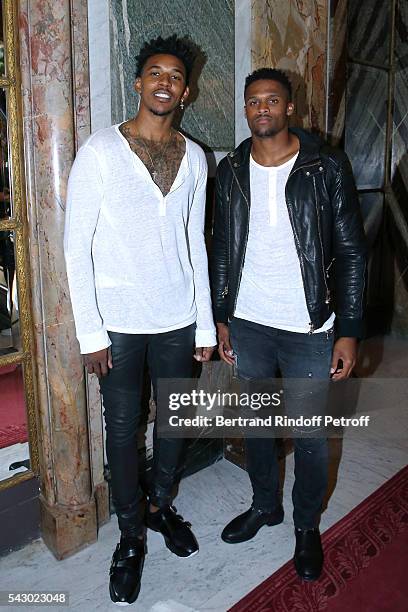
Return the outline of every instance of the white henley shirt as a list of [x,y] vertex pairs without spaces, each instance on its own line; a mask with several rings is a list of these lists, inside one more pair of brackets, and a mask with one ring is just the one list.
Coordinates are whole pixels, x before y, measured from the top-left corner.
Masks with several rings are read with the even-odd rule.
[[[296,156],[276,167],[266,167],[259,164],[250,156],[250,184],[251,200],[249,233],[244,264],[235,313],[236,317],[267,326],[294,332],[306,333],[310,330],[309,319],[300,265],[286,203],[285,190],[287,180],[296,160]],[[316,332],[325,331],[333,325],[334,318],[333,314]]]
[[112,331],[130,334],[160,333],[182,328],[196,322],[196,346],[212,346],[217,344],[210,300],[207,256],[204,239],[204,223],[207,169],[205,154],[197,144],[186,137],[186,151],[174,182],[169,193],[164,197],[142,161],[132,150],[117,125],[95,132],[80,149],[71,170],[68,186],[64,248],[69,285],[78,341],[82,353],[91,353],[107,347],[111,344],[107,331]]

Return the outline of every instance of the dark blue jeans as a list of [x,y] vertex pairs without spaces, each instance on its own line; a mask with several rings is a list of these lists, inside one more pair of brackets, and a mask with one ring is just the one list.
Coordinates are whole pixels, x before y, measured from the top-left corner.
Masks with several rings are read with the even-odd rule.
[[[127,334],[110,332],[113,367],[109,374],[100,381],[100,388],[103,398],[106,427],[106,446],[108,462],[111,474],[112,495],[121,531],[140,533],[143,527],[142,518],[139,514],[139,502],[141,494],[139,483],[137,437],[141,414],[141,403],[145,358],[147,362],[155,394],[158,378],[191,378],[193,373],[193,358],[196,324],[187,327],[169,332],[153,334]],[[172,492],[185,443],[183,438],[166,439],[158,437],[155,425],[153,439],[153,479],[150,501],[159,508],[172,502]]]
[[[245,380],[265,380],[281,374],[285,391],[285,379],[301,379],[303,394],[288,393],[284,404],[292,402],[292,406],[286,405],[287,414],[300,414],[302,410],[302,400],[307,401],[308,381],[319,381],[319,401],[326,401],[330,382],[329,376],[333,344],[333,331],[309,334],[285,331],[235,318],[229,324],[231,344],[236,355],[236,366],[238,378]],[[295,482],[292,493],[294,525],[299,528],[306,529],[316,527],[319,523],[322,504],[327,487],[328,475],[328,446],[326,438],[296,437],[294,441],[295,469]],[[275,438],[255,438],[247,437],[246,442],[246,453],[247,467],[253,490],[253,507],[272,512],[280,502],[279,495],[279,475],[276,442]]]

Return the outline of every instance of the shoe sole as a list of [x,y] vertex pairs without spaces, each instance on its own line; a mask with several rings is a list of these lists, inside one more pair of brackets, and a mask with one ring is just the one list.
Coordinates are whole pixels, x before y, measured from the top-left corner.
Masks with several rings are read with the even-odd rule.
[[254,532],[248,537],[243,538],[239,539],[225,539],[221,534],[221,539],[226,543],[230,544],[241,543],[251,540],[259,531],[263,527],[267,526],[270,527],[278,525],[282,523],[284,519],[283,515],[282,518],[278,520],[274,521],[268,522],[262,525]]
[[313,582],[319,579],[322,573],[322,569],[316,576],[305,576],[301,574],[298,570],[298,569],[295,558],[293,560],[296,572],[298,576],[302,581],[307,582]]

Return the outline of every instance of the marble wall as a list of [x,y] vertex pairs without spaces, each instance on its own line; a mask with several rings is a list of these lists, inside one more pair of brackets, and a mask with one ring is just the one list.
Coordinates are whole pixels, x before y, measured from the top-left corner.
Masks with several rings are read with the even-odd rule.
[[391,237],[396,257],[395,284],[393,299],[394,303],[394,315],[392,325],[393,331],[408,336],[408,194],[408,50],[408,3],[404,0],[398,0],[396,14],[396,34],[395,53],[396,69],[394,89],[393,140],[391,167],[392,200],[389,201],[392,216],[391,223]]
[[110,0],[88,0],[88,28],[89,38],[88,42],[89,52],[89,77],[91,124],[91,129],[92,133],[100,129],[111,126],[112,122],[111,101],[111,65],[110,42]]
[[[388,331],[404,335],[408,334],[408,170],[407,144],[408,140],[408,6],[406,0],[396,0],[395,15],[392,15],[393,3],[379,0],[354,0],[349,2],[348,29],[349,77],[347,91],[345,147],[351,159],[358,187],[362,189],[378,189],[377,193],[361,194],[362,207],[369,223],[368,231],[369,245],[373,247],[370,264],[368,299],[371,328],[375,331]],[[387,116],[391,108],[392,113],[390,122]],[[391,25],[395,22],[394,33]]]
[[[388,76],[391,63],[395,63],[394,94],[392,141],[392,160],[389,179],[393,177],[400,161],[406,152],[408,131],[407,105],[408,89],[408,4],[403,0],[398,0],[396,8],[394,49],[390,58],[390,43],[392,18],[391,13],[392,3],[379,0],[354,0],[349,2],[348,19],[348,47],[350,75],[347,94],[347,116],[346,149],[351,157],[360,188],[374,188],[383,186],[385,178],[385,128],[387,121],[388,97]],[[370,66],[364,65],[360,62],[368,62]]]
[[236,0],[235,3],[235,142],[236,146],[245,139],[249,137],[250,133],[244,113],[244,91],[245,79],[252,70],[251,35],[252,31],[251,0]]
[[296,111],[291,124],[314,129],[322,133],[326,133],[327,111],[327,66],[326,62],[327,42],[328,0],[253,0],[252,7],[252,68],[269,67],[279,68],[287,72],[292,83]]
[[345,148],[352,163],[358,189],[365,189],[379,188],[383,186],[385,175],[385,145],[386,135],[385,130],[387,115],[387,97],[388,75],[385,71],[370,67],[357,64],[350,64],[347,88],[345,143]]
[[181,127],[188,134],[211,150],[228,150],[234,146],[234,2],[230,0],[176,0],[161,2],[157,0],[111,0],[111,71],[112,93],[112,122],[117,123],[129,118],[137,112],[137,97],[133,89],[135,74],[135,59],[141,46],[145,41],[160,35],[167,36],[176,33],[181,36],[188,34],[206,55],[199,58],[190,86],[191,91],[190,100],[183,115]]
[[[347,87],[345,148],[350,157],[359,189],[381,188],[385,179],[385,127],[387,122],[388,78],[390,23],[390,11],[391,3],[380,0],[349,1],[348,18],[348,37],[349,75]],[[359,62],[370,62],[370,67]]]
[[347,70],[347,42],[346,38],[347,12],[348,0],[330,0],[330,9],[328,33],[328,81],[327,104],[327,134],[330,140],[333,145],[342,145],[344,137],[345,109]]
[[393,178],[398,170],[404,175],[405,179],[406,191],[408,191],[408,163],[407,154],[408,132],[408,107],[407,103],[408,97],[408,3],[404,0],[399,0],[397,4],[396,15],[396,32],[395,55],[396,65],[395,88],[394,123],[392,166],[391,174]]

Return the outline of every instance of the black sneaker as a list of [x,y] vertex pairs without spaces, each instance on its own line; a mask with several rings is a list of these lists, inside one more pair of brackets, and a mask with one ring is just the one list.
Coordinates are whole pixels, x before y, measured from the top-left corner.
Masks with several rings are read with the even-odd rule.
[[166,544],[170,551],[178,556],[186,558],[198,553],[199,547],[196,539],[190,528],[191,524],[185,521],[182,516],[178,515],[175,506],[166,506],[154,512],[148,511],[146,521],[148,527],[154,531],[162,533]]
[[109,590],[111,599],[115,604],[122,605],[129,605],[136,601],[139,594],[145,555],[145,544],[144,539],[134,538],[122,538],[114,552],[110,569],[110,575]]

